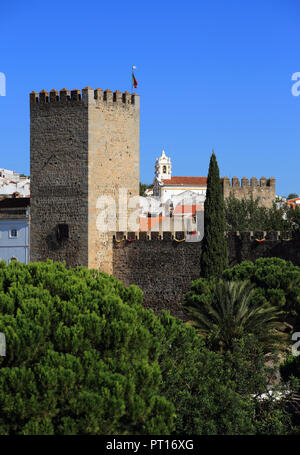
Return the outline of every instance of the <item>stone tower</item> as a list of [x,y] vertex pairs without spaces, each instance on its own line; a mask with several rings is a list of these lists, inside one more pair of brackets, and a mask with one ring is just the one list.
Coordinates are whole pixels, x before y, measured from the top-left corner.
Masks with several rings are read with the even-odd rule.
[[[70,266],[82,265],[112,273],[112,260],[111,233],[100,232],[97,227],[99,212],[105,207],[99,203],[99,198],[107,198],[115,202],[119,219],[125,215],[126,207],[119,208],[119,196],[120,190],[127,198],[139,195],[139,96],[135,94],[107,91],[87,87],[81,91],[62,89],[59,93],[54,89],[49,94],[44,90],[38,94],[34,91],[30,95],[31,204],[31,261],[43,261],[48,258],[58,261],[65,261]],[[122,230],[118,225],[116,230]]]
[[276,181],[274,177],[267,179],[265,177],[261,177],[259,181],[254,176],[250,180],[250,184],[247,177],[243,177],[241,180],[241,184],[237,177],[233,177],[231,183],[228,177],[225,177],[221,179],[223,190],[224,199],[232,195],[236,198],[240,200],[247,199],[252,196],[254,200],[255,199],[259,198],[259,205],[263,207],[271,208],[274,201],[276,197],[276,193],[275,189],[276,185]]

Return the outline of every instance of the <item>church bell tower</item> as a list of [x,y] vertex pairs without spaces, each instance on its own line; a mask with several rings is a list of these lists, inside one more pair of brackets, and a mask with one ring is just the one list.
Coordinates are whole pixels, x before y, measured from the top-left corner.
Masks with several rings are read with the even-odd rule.
[[156,159],[155,166],[155,176],[159,181],[172,179],[171,178],[172,166],[170,157],[167,157],[164,150],[163,149],[160,157]]

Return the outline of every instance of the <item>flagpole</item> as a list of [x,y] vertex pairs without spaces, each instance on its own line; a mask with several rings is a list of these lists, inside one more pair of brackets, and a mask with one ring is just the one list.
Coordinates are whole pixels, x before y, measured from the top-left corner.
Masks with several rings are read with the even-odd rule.
[[131,93],[133,94],[134,81],[133,80],[133,70],[137,68],[136,67],[134,64],[132,67],[131,83]]

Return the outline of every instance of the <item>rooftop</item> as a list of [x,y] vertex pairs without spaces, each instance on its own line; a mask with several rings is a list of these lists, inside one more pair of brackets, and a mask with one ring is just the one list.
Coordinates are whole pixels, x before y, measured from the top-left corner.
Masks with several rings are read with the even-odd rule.
[[164,186],[165,185],[183,185],[181,186],[188,185],[207,186],[207,177],[200,177],[172,176],[171,179],[163,179]]

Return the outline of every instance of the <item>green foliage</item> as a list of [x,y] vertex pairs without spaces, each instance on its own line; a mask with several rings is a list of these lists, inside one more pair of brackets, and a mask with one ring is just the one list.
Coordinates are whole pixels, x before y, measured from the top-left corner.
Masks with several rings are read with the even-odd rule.
[[[283,387],[279,385],[273,385],[277,370],[277,359],[274,352],[266,358],[265,347],[260,336],[265,339],[265,334],[254,326],[246,330],[241,330],[236,332],[237,337],[230,340],[226,346],[222,330],[227,331],[226,319],[231,320],[224,313],[224,321],[220,321],[221,331],[210,330],[206,325],[208,336],[205,340],[207,346],[211,349],[220,350],[220,344],[217,335],[222,339],[222,350],[220,355],[223,361],[222,373],[218,371],[218,375],[224,374],[224,370],[228,373],[227,382],[230,386],[231,392],[237,393],[244,403],[244,412],[248,411],[251,415],[248,420],[244,420],[244,433],[239,432],[236,434],[289,434],[293,432],[291,414],[287,411],[285,400],[276,400],[277,393],[282,391]],[[188,298],[192,300],[192,306],[207,307],[209,303],[214,301],[216,279],[201,279],[193,282],[193,291],[197,290],[197,293],[191,292]],[[269,393],[271,384],[273,394]],[[241,417],[241,408],[239,408],[239,416]],[[243,296],[243,286],[240,290]],[[227,293],[223,288],[225,298]],[[248,333],[252,330],[256,334]],[[266,364],[267,359],[271,365]],[[188,406],[193,406],[191,401]],[[247,300],[244,295],[244,302]],[[245,284],[244,292],[247,288]],[[228,418],[226,414],[226,422]]]
[[69,271],[63,264],[54,264],[50,262],[26,265],[15,262],[7,266],[0,262],[0,331],[5,333],[7,341],[7,356],[0,359],[0,434],[167,434],[173,427],[174,407],[159,391],[162,378],[158,362],[162,333],[161,325],[153,313],[142,308],[142,292],[133,285],[126,289],[121,282],[110,276],[80,267]]
[[288,225],[290,230],[299,231],[300,229],[300,207],[298,206],[294,207],[296,208],[290,207],[289,208],[286,213]]
[[288,382],[292,377],[299,378],[300,380],[300,357],[291,355],[289,355],[280,366],[280,372],[282,379],[286,382]]
[[295,434],[299,434],[300,428],[300,356],[289,355],[283,362],[280,366],[280,371],[281,377],[286,385],[290,393],[290,395],[287,400],[287,408],[292,418],[292,421],[295,428],[294,430]]
[[278,258],[258,258],[255,262],[245,261],[231,268],[224,271],[223,276],[224,280],[248,280],[256,286],[255,300],[257,304],[261,304],[268,303],[282,309],[285,313],[283,320],[287,321],[295,326],[295,328],[299,326],[300,304],[300,267],[294,266],[291,262]]
[[294,428],[292,416],[290,412],[288,411],[285,400],[277,400],[271,396],[263,400],[256,400],[255,411],[254,423],[255,427],[255,434],[260,435],[286,435],[294,433]]
[[259,206],[259,198],[253,199],[252,195],[249,199],[244,199],[240,200],[235,198],[231,193],[228,198],[226,198],[224,203],[225,207],[226,229],[234,231],[259,230],[263,230],[263,226],[265,225],[266,213],[266,209]]
[[[223,434],[268,434],[273,435],[288,434],[293,431],[290,414],[287,410],[285,400],[276,400],[276,393],[287,390],[282,387],[273,385],[273,394],[268,393],[273,380],[276,366],[276,355],[269,356],[268,360],[273,362],[273,367],[267,366],[265,355],[257,339],[252,335],[247,335],[242,338],[233,340],[232,349],[222,354],[213,352],[205,348],[202,337],[197,336],[192,327],[186,328],[177,320],[163,316],[163,324],[167,330],[167,337],[171,343],[165,344],[166,348],[160,358],[160,363],[164,380],[163,385],[163,390],[166,397],[176,404],[176,425],[175,434]],[[267,397],[262,399],[263,393]]]
[[278,357],[275,353],[267,356],[268,363],[266,363],[266,356],[257,338],[254,335],[250,334],[242,338],[234,340],[232,346],[232,350],[225,352],[225,361],[231,374],[231,379],[236,385],[236,391],[243,397],[249,400],[249,396],[253,407],[253,418],[252,423],[255,428],[255,434],[266,434],[271,435],[290,434],[293,430],[291,415],[287,412],[285,400],[277,400],[278,396],[286,393],[286,387],[279,384],[274,384],[274,380],[277,375],[278,361]]
[[294,193],[290,193],[287,198],[289,200],[290,199],[294,199],[299,197],[298,194]]
[[207,282],[204,278],[192,283],[191,291],[186,296],[184,304],[194,325],[207,339],[209,346],[216,350],[226,351],[232,349],[234,339],[241,339],[248,334],[253,334],[264,348],[267,353],[271,350],[281,337],[281,333],[277,330],[282,324],[280,320],[281,313],[277,307],[269,304],[268,302],[262,303],[255,300],[255,290],[253,285],[248,281],[225,281],[212,279]]
[[246,334],[242,337],[233,339],[231,345],[231,349],[224,352],[225,361],[231,374],[231,380],[236,383],[236,389],[239,394],[245,397],[251,395],[258,396],[266,392],[270,381],[274,371],[266,367],[265,353],[258,339],[252,334]]
[[274,201],[271,208],[261,207],[259,198],[253,199],[252,195],[249,199],[238,200],[231,194],[225,201],[225,207],[226,229],[232,231],[287,231],[298,230],[300,225],[300,210],[298,206],[294,209],[286,204]]
[[208,350],[193,328],[163,312],[159,317],[142,307],[142,291],[133,285],[126,289],[121,282],[110,276],[80,267],[68,270],[65,265],[50,262],[26,265],[18,263],[0,264],[0,331],[5,333],[7,340],[7,356],[0,359],[0,434],[166,434],[170,433],[223,434],[247,434],[253,432],[253,404],[236,391],[236,385],[221,355]]
[[208,350],[205,346],[202,337],[198,336],[192,327],[187,327],[178,320],[171,318],[164,313],[160,318],[166,330],[166,336],[169,342],[164,345],[165,349],[162,353],[159,361],[164,381],[162,385],[164,395],[176,405],[176,434],[251,434],[255,432],[253,421],[254,403],[247,397],[242,397],[237,391],[237,385],[228,364],[221,355]]
[[228,259],[227,243],[224,235],[225,227],[224,202],[222,188],[219,174],[219,170],[215,154],[213,153],[210,160],[209,171],[208,173],[206,197],[204,205],[204,236],[202,244],[201,265],[201,274],[203,277],[216,276],[220,276],[227,265]]
[[150,189],[151,188],[152,190],[153,186],[152,184],[145,184],[141,182],[139,184],[139,194],[140,196],[144,196],[146,194],[144,194],[146,189]]
[[[81,267],[67,269],[64,264],[48,262],[26,265],[15,262],[8,265],[0,262],[0,331],[5,333],[7,341],[7,357],[0,357],[0,434],[252,434],[258,431],[274,434],[284,431],[281,410],[275,407],[269,412],[251,397],[252,390],[264,390],[256,342],[233,340],[231,352],[225,355],[209,350],[195,329],[164,312],[158,317],[142,307],[142,291],[133,285],[127,288],[118,280],[108,275]],[[211,280],[202,280],[198,287],[209,290]]]

